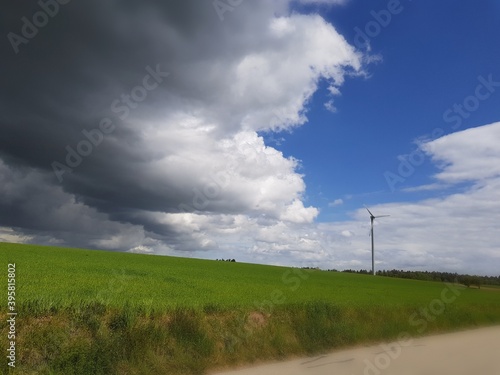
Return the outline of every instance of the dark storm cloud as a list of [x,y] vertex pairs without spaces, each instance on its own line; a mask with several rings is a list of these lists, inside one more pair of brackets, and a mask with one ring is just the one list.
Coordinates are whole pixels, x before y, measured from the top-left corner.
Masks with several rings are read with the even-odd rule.
[[[168,92],[166,77],[161,76],[164,82],[147,81],[149,87],[156,85],[138,109],[123,103],[122,95],[129,95],[132,88],[142,85],[144,78],[152,71],[164,72],[197,50],[192,50],[196,35],[220,25],[213,13],[210,3],[197,1],[149,2],[118,1],[106,2],[92,1],[80,2],[76,0],[63,4],[48,1],[57,13],[30,38],[26,37],[34,32],[25,20],[32,23],[41,9],[40,4],[15,2],[2,14],[1,73],[0,156],[17,175],[3,176],[16,182],[23,195],[15,198],[11,192],[4,191],[0,220],[2,224],[32,230],[93,232],[96,228],[76,226],[63,216],[45,216],[43,210],[64,205],[69,193],[96,210],[107,213],[120,222],[131,222],[161,233],[166,231],[165,227],[138,220],[133,213],[135,209],[166,211],[176,210],[180,201],[189,199],[189,193],[168,185],[152,187],[151,182],[141,184],[141,168],[156,155],[135,151],[141,144],[140,129],[130,126],[130,120],[136,118],[155,119],[155,106],[169,107]],[[65,172],[63,183],[59,184],[53,173],[54,160],[67,165],[68,146],[75,150],[79,142],[87,139],[82,132],[96,130],[103,119],[110,119],[114,130],[81,161],[71,174]],[[34,175],[20,175],[34,167],[39,171],[37,184],[30,180]],[[203,37],[205,49],[210,41]]]
[[[137,157],[133,147],[140,142],[140,129],[127,127],[119,118],[124,113],[111,110],[112,103],[141,83],[147,73],[146,68],[160,66],[160,70],[173,73],[167,82],[163,82],[159,89],[149,93],[145,101],[128,118],[156,119],[159,106],[163,108],[163,114],[176,105],[179,97],[205,99],[199,94],[196,80],[185,79],[190,73],[177,72],[184,64],[219,54],[224,47],[224,26],[218,19],[210,2],[189,1],[147,2],[118,1],[104,2],[93,1],[81,2],[73,1],[60,6],[59,12],[26,44],[19,45],[19,53],[15,54],[8,38],[4,38],[1,46],[2,62],[1,126],[3,131],[0,148],[4,158],[18,158],[17,162],[49,170],[52,162],[65,158],[67,145],[74,145],[82,139],[82,130],[96,128],[104,117],[110,117],[117,126],[111,137],[120,141],[105,147],[113,149],[110,153],[122,160],[121,167]],[[4,15],[2,35],[14,32],[21,35],[24,16],[29,20],[41,9],[34,2],[29,6],[16,3]],[[96,153],[84,161],[90,171],[105,169],[101,175],[109,177],[110,166],[104,166]]]
[[[319,16],[288,18],[277,21],[277,14],[287,12],[288,0],[243,2],[220,18],[211,1],[188,0],[166,1],[116,1],[41,0],[37,2],[13,2],[1,16],[0,69],[0,162],[3,186],[0,204],[0,227],[11,227],[34,238],[46,238],[81,245],[88,239],[87,245],[126,250],[144,243],[154,246],[160,243],[173,248],[216,248],[217,244],[209,238],[210,232],[227,231],[227,223],[217,221],[216,215],[246,215],[298,222],[314,220],[316,208],[302,206],[301,195],[305,188],[302,178],[295,170],[297,162],[266,146],[256,131],[270,128],[276,117],[275,108],[281,109],[279,120],[291,127],[304,123],[304,106],[321,77],[341,82],[344,67],[358,69],[360,56]],[[196,217],[172,217],[178,212],[196,212]]]
[[[98,213],[108,214],[111,221],[142,226],[145,230],[167,237],[173,233],[168,226],[137,214],[142,211],[177,212],[183,202],[192,207],[192,189],[198,182],[187,176],[179,185],[157,171],[145,171],[150,163],[169,153],[167,144],[159,156],[156,150],[149,151],[142,136],[140,122],[155,121],[186,101],[207,100],[197,86],[197,80],[191,73],[198,61],[202,70],[204,61],[225,52],[226,28],[240,21],[242,29],[257,26],[251,17],[229,20],[222,25],[211,2],[189,1],[74,1],[13,2],[2,16],[1,71],[0,156],[5,164],[4,169],[15,188],[4,192],[0,220],[1,225],[58,233],[69,231],[84,233],[108,233],[110,228],[98,224],[106,219]],[[73,154],[80,142],[90,140],[84,134],[100,129],[101,122],[110,119],[112,129],[92,151],[80,160]],[[63,207],[74,196],[87,211],[88,223],[76,225],[69,217],[76,212],[54,215],[54,207]],[[146,90],[147,97],[139,103],[126,101],[122,95],[130,95],[133,88],[144,85],[144,78],[153,71],[159,72],[161,81],[150,79],[145,82],[155,90]],[[77,165],[71,171],[59,169],[59,179],[54,173],[54,161],[70,168],[68,160]],[[23,198],[12,195],[15,190],[23,191]],[[36,27],[46,17],[46,24]]]

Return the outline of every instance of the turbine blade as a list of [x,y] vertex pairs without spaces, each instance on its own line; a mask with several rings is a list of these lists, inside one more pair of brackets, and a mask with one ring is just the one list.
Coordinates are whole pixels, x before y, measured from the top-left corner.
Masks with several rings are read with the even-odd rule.
[[391,215],[382,215],[378,216],[373,217],[375,218],[390,217],[390,216]]
[[374,216],[370,210],[365,206],[364,205],[365,208],[369,213],[371,217],[375,217]]

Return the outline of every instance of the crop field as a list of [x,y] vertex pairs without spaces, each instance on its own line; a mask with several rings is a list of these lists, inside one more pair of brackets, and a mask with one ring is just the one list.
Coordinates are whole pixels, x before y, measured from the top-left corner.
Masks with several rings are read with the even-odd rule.
[[[7,290],[7,264],[16,264],[16,291],[18,358],[17,373],[68,374],[201,374],[211,369],[308,353],[315,353],[357,343],[390,339],[404,332],[416,335],[500,323],[500,289],[470,289],[459,285],[260,265],[51,247],[0,243],[0,255],[2,271],[2,290]],[[2,308],[0,329],[2,337],[6,336],[6,310]],[[0,371],[8,371],[6,364],[2,363]]]

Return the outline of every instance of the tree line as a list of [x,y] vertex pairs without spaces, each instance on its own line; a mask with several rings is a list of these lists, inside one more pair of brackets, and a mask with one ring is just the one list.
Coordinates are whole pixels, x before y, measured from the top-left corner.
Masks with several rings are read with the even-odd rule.
[[[392,270],[381,270],[376,272],[377,275],[381,276],[401,278],[427,281],[448,282],[452,283],[457,282],[469,287],[474,285],[480,288],[483,285],[491,285],[500,286],[500,276],[483,276],[433,271],[407,271],[394,269]],[[341,271],[348,273],[367,274],[371,274],[371,271],[367,270],[356,270],[348,269]],[[327,270],[333,272],[339,272],[333,269],[334,270]]]

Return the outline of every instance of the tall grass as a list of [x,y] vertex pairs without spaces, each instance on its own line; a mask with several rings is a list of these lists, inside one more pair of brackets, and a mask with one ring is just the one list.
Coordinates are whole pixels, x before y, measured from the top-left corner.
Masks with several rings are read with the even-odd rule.
[[[209,369],[217,368],[221,369],[239,364],[283,358],[293,355],[305,355],[322,352],[359,343],[393,339],[403,332],[419,335],[415,327],[410,326],[408,317],[420,308],[416,306],[402,306],[397,309],[385,309],[375,305],[370,308],[349,307],[322,302],[306,302],[279,306],[269,315],[254,310],[238,309],[194,309],[180,308],[147,314],[137,307],[125,306],[121,309],[110,307],[97,303],[49,311],[44,314],[38,309],[36,315],[28,309],[35,304],[24,305],[20,307],[25,317],[18,322],[18,345],[20,349],[16,374],[103,374],[203,374]],[[431,322],[424,334],[477,325],[500,323],[500,315],[497,308],[481,309],[459,309],[451,307]],[[2,314],[0,331],[3,337],[6,331],[6,316]],[[8,366],[3,362],[0,369],[3,373],[8,374]]]

